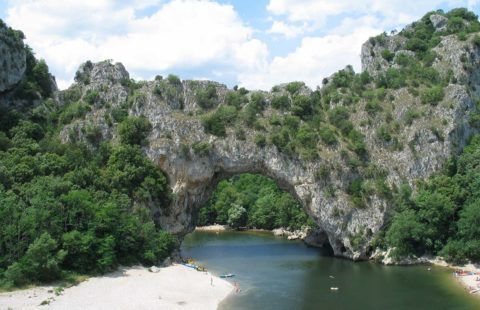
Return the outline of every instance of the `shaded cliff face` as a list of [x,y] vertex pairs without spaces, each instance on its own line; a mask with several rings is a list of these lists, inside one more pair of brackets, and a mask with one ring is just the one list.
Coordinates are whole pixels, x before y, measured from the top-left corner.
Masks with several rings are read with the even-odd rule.
[[[339,82],[341,76],[354,81],[363,79],[348,68],[325,80],[323,88],[314,92],[300,83],[277,86],[270,92],[251,92],[227,89],[225,85],[207,81],[181,81],[174,77],[136,83],[131,81],[123,65],[106,62],[83,64],[76,75],[76,83],[57,95],[59,103],[88,102],[90,111],[65,126],[61,134],[62,141],[77,139],[89,141],[88,132],[94,128],[100,139],[115,141],[120,114],[147,117],[153,127],[144,151],[168,176],[175,200],[168,210],[159,210],[157,221],[167,230],[182,235],[193,229],[198,208],[205,202],[218,182],[235,174],[250,172],[263,174],[275,180],[280,186],[294,195],[327,236],[336,255],[357,259],[367,258],[374,238],[381,230],[392,208],[392,194],[403,182],[415,187],[415,180],[426,178],[440,169],[450,157],[462,149],[470,135],[477,131],[468,117],[476,108],[480,53],[472,33],[461,40],[455,35],[444,35],[433,49],[434,53],[427,65],[422,64],[421,69],[441,81],[442,95],[436,95],[433,84],[406,81],[393,87],[388,84],[389,76],[407,65],[395,60],[404,55],[413,59],[418,56],[406,47],[408,40],[405,33],[392,36],[380,36],[367,41],[362,48],[362,66],[374,80],[366,77],[357,96],[351,83]],[[277,138],[292,121],[296,124],[287,136],[291,141],[283,148]],[[444,25],[440,18],[434,18],[428,25],[441,29]],[[220,130],[211,128],[207,120],[221,123]],[[338,115],[342,116],[345,126],[333,125]],[[299,108],[278,108],[282,101]],[[381,78],[387,79],[386,86],[381,86]],[[329,131],[335,141],[324,136]],[[261,108],[253,109],[260,102]]]
[[9,90],[23,78],[26,68],[26,55],[23,40],[23,33],[12,29],[8,27],[0,19],[0,60],[1,58],[0,67],[0,93]]

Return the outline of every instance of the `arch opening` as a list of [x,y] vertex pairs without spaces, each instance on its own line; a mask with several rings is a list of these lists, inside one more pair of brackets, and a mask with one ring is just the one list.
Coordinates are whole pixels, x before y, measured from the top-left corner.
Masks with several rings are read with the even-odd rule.
[[216,173],[204,193],[204,197],[192,211],[192,227],[215,225],[214,224],[227,226],[231,229],[238,230],[257,229],[273,231],[277,234],[285,235],[291,239],[302,239],[307,245],[331,249],[327,234],[318,226],[309,214],[297,196],[295,190],[286,183],[269,177],[257,172],[250,172],[246,173]]

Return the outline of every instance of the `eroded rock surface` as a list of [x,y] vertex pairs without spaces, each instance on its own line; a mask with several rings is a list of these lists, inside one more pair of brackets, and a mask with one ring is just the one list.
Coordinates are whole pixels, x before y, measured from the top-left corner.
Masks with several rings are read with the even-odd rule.
[[[126,105],[130,115],[147,117],[153,126],[145,152],[167,175],[175,198],[168,212],[159,213],[157,220],[167,230],[181,235],[193,230],[198,208],[206,201],[218,182],[235,174],[248,172],[259,173],[272,178],[282,187],[294,195],[326,235],[336,255],[357,259],[367,258],[372,239],[382,229],[392,204],[383,196],[372,193],[364,208],[354,208],[348,193],[348,185],[359,173],[343,160],[338,147],[322,147],[318,160],[306,160],[280,152],[274,144],[259,145],[253,137],[263,129],[245,128],[244,138],[238,134],[238,128],[228,127],[224,138],[205,133],[201,118],[212,112],[199,107],[195,94],[212,84],[217,94],[216,105],[224,105],[226,93],[233,91],[221,84],[205,81],[180,81],[159,78],[137,84],[133,93],[128,83],[129,76],[122,64],[102,63],[84,63],[77,74],[77,83],[58,97],[62,100],[67,92],[77,92],[82,99],[91,92],[99,92],[93,103],[93,108],[84,119],[77,120],[65,127],[61,135],[64,141],[71,139],[73,133],[76,138],[84,139],[82,128],[89,126],[98,126],[102,139],[116,140],[116,122],[108,118],[109,111]],[[475,110],[476,92],[471,90],[471,85],[477,85],[479,52],[472,42],[461,42],[454,36],[446,36],[436,50],[438,55],[433,65],[442,75],[453,73],[458,83],[452,82],[446,86],[444,99],[435,106],[423,106],[419,98],[404,87],[391,91],[391,120],[402,120],[412,107],[421,108],[423,114],[403,125],[397,138],[405,146],[392,148],[388,143],[379,141],[375,133],[380,123],[363,124],[370,117],[364,109],[366,102],[360,101],[351,121],[364,136],[369,161],[386,174],[387,185],[392,189],[406,182],[415,188],[415,180],[427,178],[440,169],[451,156],[462,149],[470,135],[475,132],[468,121],[470,112]],[[380,54],[386,49],[396,55],[410,52],[404,50],[405,38],[398,36],[386,36],[381,41],[369,40],[362,48],[362,65],[373,77],[397,64],[385,60]],[[273,93],[263,92],[268,105],[260,117],[266,118],[274,113],[270,105]],[[198,155],[191,147],[199,142],[207,142],[212,148]],[[323,166],[335,167],[329,177],[318,177],[317,173]],[[469,68],[462,65],[464,54],[468,55]],[[310,89],[302,86],[301,93],[310,94]],[[284,86],[280,86],[275,92],[285,92]]]
[[26,55],[23,42],[23,34],[8,27],[0,21],[0,93],[11,89],[23,78],[26,68]]

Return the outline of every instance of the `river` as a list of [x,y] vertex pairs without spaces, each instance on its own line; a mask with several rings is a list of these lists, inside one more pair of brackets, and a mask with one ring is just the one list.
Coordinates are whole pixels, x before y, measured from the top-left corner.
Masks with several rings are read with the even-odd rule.
[[[354,262],[333,257],[327,250],[308,247],[301,241],[290,241],[267,232],[197,232],[188,235],[182,245],[182,256],[194,258],[199,264],[204,266],[215,275],[230,273],[237,275],[228,281],[236,282],[241,289],[241,293],[233,293],[221,303],[219,309],[385,309],[480,309],[480,300],[470,295],[457,283],[453,280],[450,269],[433,266],[429,272],[426,266],[401,267],[395,266],[385,266],[371,262]],[[331,287],[339,287],[335,292]]]

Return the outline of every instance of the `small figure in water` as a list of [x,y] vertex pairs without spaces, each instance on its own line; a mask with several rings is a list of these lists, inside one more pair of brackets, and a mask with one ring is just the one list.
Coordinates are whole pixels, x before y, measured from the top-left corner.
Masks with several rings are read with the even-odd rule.
[[241,291],[236,281],[234,281],[234,284],[235,292],[238,293]]

